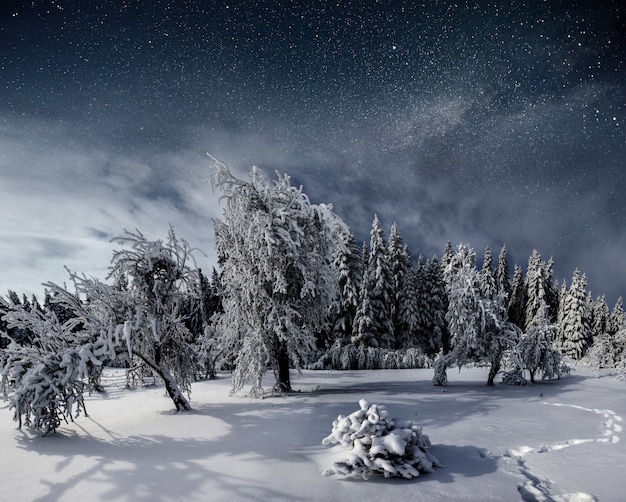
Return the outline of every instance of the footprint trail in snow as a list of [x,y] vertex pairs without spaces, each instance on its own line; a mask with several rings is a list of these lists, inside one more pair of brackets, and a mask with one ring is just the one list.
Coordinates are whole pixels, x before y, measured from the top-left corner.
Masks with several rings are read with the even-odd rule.
[[589,439],[574,439],[544,444],[538,447],[522,446],[516,449],[509,449],[503,456],[513,459],[520,473],[527,479],[524,483],[518,486],[518,490],[524,502],[593,502],[597,501],[596,497],[590,494],[582,493],[563,493],[559,495],[553,494],[553,485],[552,481],[532,473],[526,462],[526,456],[530,454],[543,454],[586,443],[617,443],[620,439],[619,433],[622,432],[622,427],[619,423],[624,419],[611,410],[605,410],[588,408],[576,405],[543,402],[544,405],[558,407],[567,407],[597,414],[605,419],[600,437]]

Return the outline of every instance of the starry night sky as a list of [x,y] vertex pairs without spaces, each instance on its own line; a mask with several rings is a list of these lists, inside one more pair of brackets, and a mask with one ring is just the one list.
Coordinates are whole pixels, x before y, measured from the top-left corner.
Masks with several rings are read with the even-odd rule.
[[556,278],[570,280],[575,267],[586,273],[593,296],[606,293],[610,305],[626,291],[626,2],[620,1],[401,2],[397,1],[164,1],[4,0],[0,4],[0,291],[40,291],[39,282],[68,278],[63,266],[103,278],[112,253],[108,239],[136,226],[151,238],[164,238],[170,221],[181,236],[208,254],[198,258],[203,269],[215,263],[211,219],[223,210],[206,180],[211,171],[206,151],[230,165],[235,174],[246,177],[252,165],[260,166],[270,178],[276,170],[290,174],[314,202],[330,203],[353,229],[358,241],[368,240],[374,212],[388,229],[395,220],[413,255],[440,256],[447,241],[469,243],[481,258],[486,245],[496,253],[506,243],[511,270],[515,262],[525,268],[534,247],[546,259],[554,257]]

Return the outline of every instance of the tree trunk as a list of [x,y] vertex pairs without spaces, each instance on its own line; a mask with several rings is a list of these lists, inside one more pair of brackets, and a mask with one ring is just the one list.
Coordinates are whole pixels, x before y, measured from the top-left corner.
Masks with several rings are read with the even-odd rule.
[[[137,352],[132,352],[136,355],[156,373],[161,378],[165,385],[166,391],[168,395],[172,400],[175,406],[177,411],[187,411],[191,410],[191,405],[180,390],[174,378],[166,367],[162,364],[158,365],[149,358]],[[159,354],[160,350],[156,350],[156,354]]]
[[291,391],[289,368],[289,356],[286,342],[277,340],[276,359],[276,365],[274,370],[276,381],[274,388],[274,390],[281,392],[287,392]]
[[494,385],[494,380],[497,374],[500,370],[500,362],[492,362],[490,370],[488,377],[488,380],[487,385],[492,386]]

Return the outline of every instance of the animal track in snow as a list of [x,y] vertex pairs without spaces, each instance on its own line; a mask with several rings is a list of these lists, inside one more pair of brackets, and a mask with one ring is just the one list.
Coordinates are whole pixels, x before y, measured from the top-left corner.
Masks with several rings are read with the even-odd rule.
[[589,439],[573,439],[545,444],[539,447],[522,446],[516,449],[510,449],[503,455],[514,460],[520,472],[528,481],[518,486],[518,490],[524,502],[593,502],[597,500],[594,495],[582,493],[566,493],[556,496],[551,493],[552,482],[548,479],[533,474],[526,465],[526,455],[534,453],[542,454],[586,443],[596,442],[601,443],[617,443],[620,439],[620,434],[623,429],[619,423],[624,419],[611,410],[604,410],[588,408],[576,405],[542,402],[546,405],[558,407],[569,407],[601,415],[605,419],[600,437]]

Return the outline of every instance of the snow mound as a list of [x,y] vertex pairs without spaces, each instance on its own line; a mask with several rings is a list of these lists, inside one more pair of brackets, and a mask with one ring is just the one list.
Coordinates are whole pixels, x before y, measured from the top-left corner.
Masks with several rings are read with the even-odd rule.
[[381,473],[386,477],[397,477],[412,478],[417,477],[422,473],[433,472],[433,467],[442,467],[437,458],[427,450],[431,443],[429,437],[422,433],[422,429],[411,421],[390,418],[385,406],[370,403],[364,399],[360,399],[358,410],[347,416],[340,415],[334,420],[331,434],[322,440],[323,445],[339,444],[351,452],[344,461],[334,463],[333,468],[323,472],[326,477],[336,474],[347,476],[356,475],[368,480],[370,473]]

